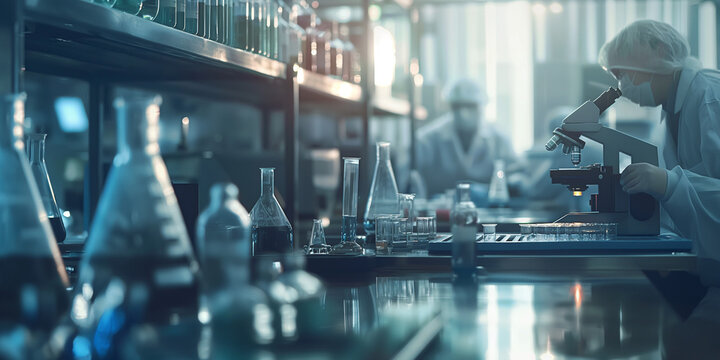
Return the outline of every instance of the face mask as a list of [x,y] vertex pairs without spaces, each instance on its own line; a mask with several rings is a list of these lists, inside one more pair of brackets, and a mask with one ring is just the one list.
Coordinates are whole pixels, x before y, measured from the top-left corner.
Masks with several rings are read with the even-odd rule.
[[619,86],[623,96],[624,96],[631,101],[645,107],[654,107],[658,105],[655,100],[652,92],[651,85],[652,80],[635,85],[628,75],[624,74],[620,81]]
[[460,107],[462,108],[455,109],[454,112],[455,121],[458,128],[467,131],[474,131],[478,127],[479,123],[479,113],[476,108],[468,107]]

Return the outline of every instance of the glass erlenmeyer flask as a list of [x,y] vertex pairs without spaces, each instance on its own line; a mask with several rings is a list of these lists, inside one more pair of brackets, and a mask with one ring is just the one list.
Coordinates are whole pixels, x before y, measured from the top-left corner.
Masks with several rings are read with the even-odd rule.
[[0,97],[0,164],[3,170],[3,176],[0,182],[0,252],[0,314],[0,334],[7,329],[3,326],[21,324],[29,329],[48,331],[54,327],[68,308],[69,300],[65,290],[69,285],[67,275],[26,157],[24,153],[23,130],[25,94]]
[[91,228],[81,268],[77,294],[73,301],[73,320],[82,327],[90,327],[102,316],[104,303],[100,301],[111,288],[108,284],[117,283],[127,290],[126,299],[144,298],[137,312],[144,314],[139,322],[162,325],[197,319],[198,285],[198,268],[165,164],[162,159],[158,142],[160,96],[150,97],[129,93],[114,102],[118,123],[118,150],[98,205],[96,216]]
[[495,160],[494,165],[494,170],[489,189],[488,198],[490,207],[506,207],[509,201],[509,197],[508,188],[505,171],[504,170],[505,164],[503,160]]
[[310,238],[309,243],[305,248],[306,254],[312,255],[323,254],[327,254],[330,252],[331,246],[327,245],[323,227],[322,224],[322,220],[318,219],[314,219]]
[[376,145],[377,159],[365,212],[365,216],[363,225],[367,234],[374,234],[375,230],[375,220],[377,216],[384,215],[395,215],[398,211],[398,190],[390,159],[390,143],[386,142],[378,142]]
[[46,212],[56,240],[58,242],[64,241],[66,237],[66,230],[62,220],[62,215],[57,205],[54,193],[45,163],[45,144],[46,134],[29,134],[27,137],[27,149],[31,170],[37,185],[44,208]]
[[358,188],[359,166],[359,158],[344,158],[343,195],[342,225],[341,228],[341,242],[333,247],[332,253],[340,255],[354,255],[363,254],[363,248],[356,242],[357,220],[357,204]]
[[259,255],[283,253],[292,251],[293,247],[293,237],[291,224],[288,220],[274,195],[274,168],[261,168],[261,193],[260,197],[252,209],[250,215],[252,223],[252,256]]

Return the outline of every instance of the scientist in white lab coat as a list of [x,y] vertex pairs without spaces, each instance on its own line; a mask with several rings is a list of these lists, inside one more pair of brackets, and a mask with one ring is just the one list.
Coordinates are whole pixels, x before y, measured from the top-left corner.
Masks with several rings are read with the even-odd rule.
[[598,62],[619,81],[619,87],[625,97],[639,105],[653,107],[662,106],[667,133],[662,150],[664,168],[642,163],[628,166],[621,175],[621,184],[628,193],[644,192],[652,195],[660,201],[663,212],[663,226],[680,235],[693,240],[698,257],[698,272],[703,283],[707,286],[720,286],[720,72],[701,68],[699,61],[689,56],[689,45],[679,32],[667,24],[650,20],[640,20],[629,25],[601,48]]
[[458,181],[468,180],[480,183],[489,184],[493,173],[495,160],[504,160],[506,169],[515,163],[516,158],[509,140],[499,134],[496,129],[484,121],[484,106],[486,102],[486,96],[482,88],[474,81],[463,79],[452,84],[446,90],[444,96],[451,109],[450,113],[443,115],[418,131],[416,150],[416,159],[419,171],[426,185],[428,196],[441,193],[448,189],[454,189]]

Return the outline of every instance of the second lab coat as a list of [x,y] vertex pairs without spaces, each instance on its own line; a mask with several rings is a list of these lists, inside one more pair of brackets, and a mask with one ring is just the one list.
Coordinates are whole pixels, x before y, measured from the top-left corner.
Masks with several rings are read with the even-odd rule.
[[660,200],[664,212],[663,225],[682,236],[693,240],[698,259],[698,272],[703,282],[707,285],[720,286],[720,72],[691,66],[687,66],[682,70],[676,94],[675,112],[680,114],[678,124],[678,140],[676,144],[669,131],[666,135],[663,157],[668,177],[666,195]]
[[463,148],[453,123],[452,114],[446,114],[418,131],[416,160],[418,169],[427,187],[427,191],[430,196],[455,188],[458,181],[472,181],[482,183],[489,183],[493,173],[495,160],[505,160],[506,171],[515,163],[516,157],[509,140],[499,134],[495,128],[487,124],[479,130],[467,152]]

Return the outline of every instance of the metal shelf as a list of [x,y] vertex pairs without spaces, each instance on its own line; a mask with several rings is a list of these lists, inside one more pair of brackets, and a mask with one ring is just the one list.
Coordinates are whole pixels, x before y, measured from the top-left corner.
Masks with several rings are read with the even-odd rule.
[[57,73],[78,77],[90,77],[101,76],[106,79],[131,80],[208,80],[250,76],[283,80],[286,76],[286,64],[209,40],[125,13],[81,0],[24,0],[26,28],[26,59],[28,70],[32,71]]

